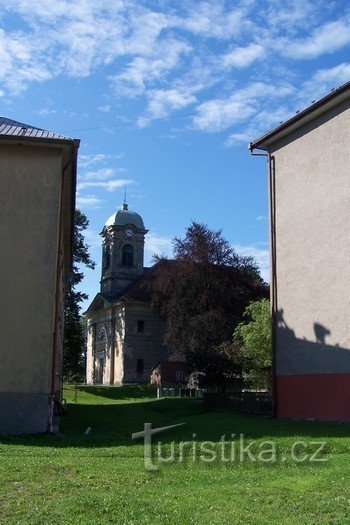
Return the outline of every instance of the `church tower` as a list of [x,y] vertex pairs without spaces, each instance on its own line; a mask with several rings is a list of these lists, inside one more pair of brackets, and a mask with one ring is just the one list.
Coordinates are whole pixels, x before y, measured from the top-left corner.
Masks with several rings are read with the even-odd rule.
[[101,292],[114,295],[124,290],[143,275],[144,269],[144,244],[145,236],[148,231],[144,226],[143,220],[140,215],[128,209],[128,205],[124,202],[120,209],[108,219],[100,235],[103,237],[102,258]]

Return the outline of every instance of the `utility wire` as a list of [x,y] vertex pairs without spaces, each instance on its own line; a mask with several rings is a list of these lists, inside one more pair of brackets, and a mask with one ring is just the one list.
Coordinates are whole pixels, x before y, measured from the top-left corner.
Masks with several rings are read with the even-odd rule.
[[[60,130],[59,133],[67,133],[83,131],[94,130],[113,127],[119,127],[131,125],[135,125],[136,119],[131,122],[127,122],[112,124],[106,124],[98,126],[91,127],[81,128],[66,130]],[[174,119],[179,118],[185,118],[198,115],[197,113],[193,112],[192,113],[182,114],[156,118],[149,117],[145,117],[144,116],[145,120],[154,121],[161,121]],[[144,117],[136,117],[139,119]]]

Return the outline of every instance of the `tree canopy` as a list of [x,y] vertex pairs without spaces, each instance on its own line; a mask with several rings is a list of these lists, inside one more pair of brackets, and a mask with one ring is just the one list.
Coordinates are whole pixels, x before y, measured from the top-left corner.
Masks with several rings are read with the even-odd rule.
[[65,320],[64,341],[63,364],[63,375],[67,378],[78,380],[83,379],[85,367],[84,350],[84,346],[85,342],[83,321],[80,315],[80,303],[84,300],[88,298],[87,294],[76,290],[77,285],[83,280],[84,274],[81,268],[82,265],[88,268],[95,268],[95,263],[91,258],[89,252],[89,247],[85,242],[83,233],[86,229],[89,223],[88,218],[79,210],[75,210],[73,242],[73,266],[71,288],[66,294],[65,299]]
[[[152,303],[158,309],[165,320],[165,341],[177,356],[185,358],[192,368],[200,372],[205,371],[206,377],[215,376],[214,372],[209,372],[209,363],[219,362],[219,353],[222,364],[225,353],[220,345],[232,340],[232,332],[241,320],[245,308],[250,302],[267,296],[269,288],[261,279],[256,262],[250,257],[243,257],[237,254],[222,234],[221,230],[213,231],[203,224],[192,222],[183,238],[174,238],[174,259],[159,258],[154,273],[152,285]],[[237,370],[236,363],[232,367]]]
[[271,329],[271,324],[270,303],[266,298],[259,301],[253,302],[246,307],[243,315],[244,321],[238,324],[234,332],[233,338],[236,343],[241,345],[243,353],[245,357],[245,368],[248,373],[253,373],[258,376],[263,376],[267,374],[271,366],[272,354]]

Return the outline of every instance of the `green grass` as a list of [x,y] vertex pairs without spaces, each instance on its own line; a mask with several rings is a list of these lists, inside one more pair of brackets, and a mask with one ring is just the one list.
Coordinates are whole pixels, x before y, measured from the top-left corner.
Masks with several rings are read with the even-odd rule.
[[[179,525],[246,524],[350,524],[349,468],[350,425],[284,421],[251,417],[224,412],[209,412],[195,399],[170,399],[156,400],[154,391],[148,387],[125,387],[117,388],[80,386],[74,403],[74,388],[67,388],[63,394],[68,403],[69,415],[61,420],[61,435],[49,435],[2,438],[0,444],[0,523],[22,525],[153,524]],[[209,464],[199,460],[199,445],[206,440],[218,442],[224,433],[228,440],[232,433],[244,433],[246,441],[254,440],[253,452],[257,453],[262,442],[269,440],[276,442],[278,457],[276,462],[267,464],[260,461],[215,461]],[[192,460],[193,448],[188,446],[185,461],[159,465],[157,472],[146,471],[143,462],[143,442],[131,440],[131,433],[142,431],[144,422],[151,422],[154,427],[182,423],[186,425],[158,435],[156,439],[164,442],[163,450],[165,456],[171,452],[171,441],[191,440],[194,433],[197,450],[196,460]],[[321,463],[296,463],[290,459],[290,448],[297,439],[308,442],[308,453],[315,448],[310,442],[323,440],[327,442],[323,457],[328,460]],[[87,427],[93,427],[90,435],[83,435]]]

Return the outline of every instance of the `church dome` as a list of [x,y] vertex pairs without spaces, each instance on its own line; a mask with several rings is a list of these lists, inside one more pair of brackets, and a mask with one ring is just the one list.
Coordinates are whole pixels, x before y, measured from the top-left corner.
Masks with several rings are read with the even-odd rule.
[[128,204],[124,203],[121,208],[108,219],[105,225],[106,227],[111,226],[124,226],[130,224],[134,226],[139,229],[144,229],[144,225],[142,217],[139,214],[128,209]]

